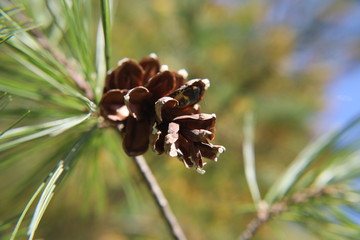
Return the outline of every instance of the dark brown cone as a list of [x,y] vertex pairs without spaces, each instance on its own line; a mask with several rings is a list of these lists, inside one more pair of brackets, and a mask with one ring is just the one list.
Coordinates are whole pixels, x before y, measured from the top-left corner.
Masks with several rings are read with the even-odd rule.
[[99,104],[100,108],[100,114],[106,118],[112,121],[123,121],[129,116],[129,112],[127,108],[124,103],[124,97],[127,92],[127,90],[122,90],[114,89],[116,90],[111,90],[105,93],[102,98]]
[[135,156],[140,155],[146,152],[148,148],[149,143],[150,125],[149,121],[147,119],[140,121],[137,120],[131,116],[130,115],[127,119],[125,128],[123,136],[123,146],[126,153],[130,156]]
[[146,85],[150,78],[159,73],[160,69],[160,65],[159,60],[153,57],[144,57],[139,63],[144,70],[143,85]]
[[145,71],[142,68],[136,61],[128,59],[129,60],[124,60],[121,64],[106,77],[105,85],[104,89],[104,93],[112,89],[129,89],[134,88],[134,87],[143,85],[143,79]]

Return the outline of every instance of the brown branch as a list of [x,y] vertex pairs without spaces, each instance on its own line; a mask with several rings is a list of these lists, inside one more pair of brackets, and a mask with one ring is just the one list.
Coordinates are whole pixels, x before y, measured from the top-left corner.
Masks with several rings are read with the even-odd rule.
[[253,218],[244,231],[243,231],[238,239],[241,240],[250,240],[264,223],[268,222],[272,218],[288,210],[289,206],[303,203],[312,199],[318,198],[324,196],[335,195],[342,191],[336,186],[332,186],[324,188],[318,190],[306,189],[293,195],[291,198],[286,198],[279,202],[272,204],[269,208],[265,202],[260,202],[258,211],[257,216]]
[[287,205],[283,203],[276,203],[274,204],[269,208],[266,202],[262,201],[259,204],[258,209],[257,216],[251,220],[251,221],[247,226],[244,232],[240,235],[239,240],[248,240],[252,238],[258,230],[264,223],[268,221],[275,215],[279,214],[287,209]]
[[167,200],[164,195],[160,187],[150,169],[144,157],[142,156],[136,156],[134,158],[137,167],[147,184],[153,196],[160,211],[168,226],[172,233],[174,239],[181,240],[186,240],[186,237],[183,231],[169,205]]
[[241,235],[239,238],[239,240],[247,240],[251,239],[260,227],[264,222],[268,221],[268,219],[265,219],[263,220],[257,217],[253,219],[252,219],[250,223],[247,225],[246,229]]

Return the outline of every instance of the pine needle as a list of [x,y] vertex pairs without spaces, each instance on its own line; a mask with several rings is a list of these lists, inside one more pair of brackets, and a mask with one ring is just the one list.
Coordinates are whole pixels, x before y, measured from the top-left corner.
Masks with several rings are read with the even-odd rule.
[[101,0],[101,7],[103,30],[105,45],[105,55],[106,69],[109,70],[110,66],[109,61],[110,63],[110,11],[109,0]]
[[0,137],[4,134],[11,129],[25,118],[31,111],[29,110],[26,112],[19,118],[11,124],[6,129],[1,132],[0,133]]
[[103,91],[104,81],[105,78],[107,73],[107,63],[105,59],[106,59],[104,52],[105,46],[105,41],[103,31],[103,25],[99,21],[97,33],[96,48],[96,55],[97,75],[97,80],[95,88],[95,97],[98,102],[101,97]]
[[5,42],[8,40],[17,33],[24,31],[26,31],[34,28],[35,27],[28,23],[20,24],[11,17],[11,15],[13,15],[17,13],[22,11],[24,9],[17,7],[12,7],[14,8],[7,9],[5,10],[0,8],[0,44]]
[[23,221],[25,216],[33,203],[40,193],[43,188],[44,188],[45,184],[45,182],[43,182],[37,189],[28,202],[25,207],[19,218],[13,231],[11,235],[10,240],[16,239],[15,238],[19,230],[20,226]]
[[[8,132],[1,140],[11,137],[25,135],[22,137],[20,137],[13,140],[10,140],[1,144],[0,145],[0,151],[5,151],[3,150],[9,149],[18,145],[22,143],[46,136],[54,136],[59,134],[73,127],[78,125],[88,119],[91,115],[91,113],[82,116],[74,117],[69,118],[51,122],[43,123],[44,124],[23,127],[10,130]],[[44,126],[46,129],[41,130]],[[32,132],[35,133],[28,134]]]
[[56,168],[47,176],[43,182],[35,192],[27,204],[18,221],[14,230],[12,234],[12,239],[14,239],[17,233],[23,219],[28,211],[34,200],[39,194],[41,190],[43,190],[40,197],[28,228],[28,239],[33,239],[34,235],[39,224],[45,211],[54,195],[55,188],[59,185],[66,174],[70,169],[71,166],[83,147],[89,140],[91,136],[95,129],[97,129],[97,125],[96,125],[83,134],[79,139],[68,152],[62,160],[60,160]]
[[55,171],[49,175],[49,180],[48,180],[39,200],[34,213],[32,219],[28,228],[28,238],[29,240],[33,239],[36,230],[45,211],[50,202],[50,201],[54,195],[54,191],[56,186],[56,182],[58,181],[65,169],[64,168],[64,162],[62,159],[58,164],[58,165]]
[[254,148],[254,131],[253,127],[254,123],[253,115],[251,113],[247,113],[244,118],[244,126],[243,130],[244,134],[243,149],[243,153],[246,179],[254,202],[256,207],[258,207],[258,205],[261,199],[261,197],[256,177],[255,157]]
[[7,94],[9,93],[5,92],[1,94],[0,99],[0,111],[1,111],[6,108],[6,106],[10,103],[11,99],[11,97]]
[[300,177],[303,172],[316,160],[316,158],[323,149],[328,146],[331,141],[332,141],[336,135],[336,133],[331,132],[326,134],[315,141],[307,147],[300,153],[287,170],[284,175],[277,180],[272,186],[265,197],[265,200],[269,203],[273,203],[276,199],[280,199],[284,196]]
[[332,131],[325,134],[313,142],[304,149],[296,158],[284,174],[284,175],[277,180],[272,186],[266,195],[265,200],[270,204],[286,195],[289,190],[291,189],[313,162],[317,160],[318,156],[327,148],[338,141],[342,137],[357,127],[360,122],[360,116],[344,126],[343,128],[337,131]]

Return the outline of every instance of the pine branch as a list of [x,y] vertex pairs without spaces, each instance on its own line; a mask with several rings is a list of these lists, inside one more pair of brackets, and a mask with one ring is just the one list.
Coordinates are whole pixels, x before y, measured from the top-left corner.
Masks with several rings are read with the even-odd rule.
[[167,200],[162,191],[154,176],[151,171],[151,170],[146,162],[145,158],[142,156],[135,156],[134,159],[137,167],[146,182],[148,187],[152,193],[153,196],[161,213],[173,235],[174,239],[181,240],[185,240],[187,239],[182,229],[170,207]]
[[341,193],[342,189],[340,189],[336,186],[328,186],[322,189],[314,190],[309,188],[299,192],[295,194],[290,198],[285,198],[281,201],[277,202],[273,204],[269,207],[265,201],[260,201],[258,208],[257,216],[253,218],[244,231],[243,231],[238,239],[241,240],[250,240],[260,228],[264,224],[269,221],[274,217],[288,210],[290,206],[298,205],[306,202],[313,199],[317,199],[321,197],[330,196],[330,197]]

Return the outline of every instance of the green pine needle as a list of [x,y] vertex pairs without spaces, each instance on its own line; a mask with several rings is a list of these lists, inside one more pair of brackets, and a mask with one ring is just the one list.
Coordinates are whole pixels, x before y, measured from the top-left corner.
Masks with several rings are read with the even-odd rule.
[[87,114],[82,116],[73,117],[45,123],[37,125],[22,127],[13,129],[8,131],[8,133],[1,139],[3,140],[14,137],[19,137],[12,140],[9,140],[5,142],[0,144],[0,152],[14,147],[18,145],[41,137],[48,136],[55,136],[67,130],[76,126],[85,121],[91,117],[91,113]]
[[337,141],[343,136],[354,129],[359,128],[360,118],[356,118],[338,131],[330,132],[324,135],[312,143],[303,150],[293,162],[287,170],[272,186],[266,195],[265,200],[270,204],[279,199],[285,196],[292,187],[298,182],[305,171],[308,170],[312,163],[316,161],[321,153]]
[[27,204],[20,217],[12,234],[12,240],[16,235],[18,230],[25,216],[35,199],[39,195],[40,191],[42,191],[41,195],[36,207],[29,226],[28,231],[28,239],[33,239],[36,230],[47,207],[51,200],[54,195],[55,188],[59,185],[66,174],[70,169],[76,158],[79,154],[85,144],[91,139],[91,135],[97,127],[96,125],[82,135],[65,156],[58,164],[54,171],[52,171],[35,192]]
[[101,0],[102,21],[103,27],[104,36],[105,46],[105,57],[106,69],[109,70],[110,66],[110,9],[109,0]]
[[45,186],[45,182],[43,182],[37,189],[30,199],[26,205],[19,218],[18,219],[18,220],[13,231],[12,232],[10,239],[11,240],[15,239],[16,235],[17,235],[22,222],[23,222],[24,219],[31,206],[34,202],[35,200],[39,195]]
[[20,32],[29,30],[35,28],[31,24],[27,23],[20,24],[12,18],[12,16],[22,11],[24,9],[17,7],[12,7],[14,8],[5,9],[1,9],[0,7],[0,44],[5,42],[11,38],[11,37]]
[[4,134],[11,129],[20,122],[26,117],[28,116],[28,115],[31,111],[29,110],[26,112],[19,118],[11,124],[4,130],[0,132],[0,137]]
[[261,199],[261,197],[256,177],[255,159],[254,146],[254,128],[253,130],[254,120],[253,116],[251,113],[247,113],[244,118],[244,129],[243,152],[244,160],[245,174],[246,178],[251,194],[252,197],[256,207],[258,207],[258,205]]

